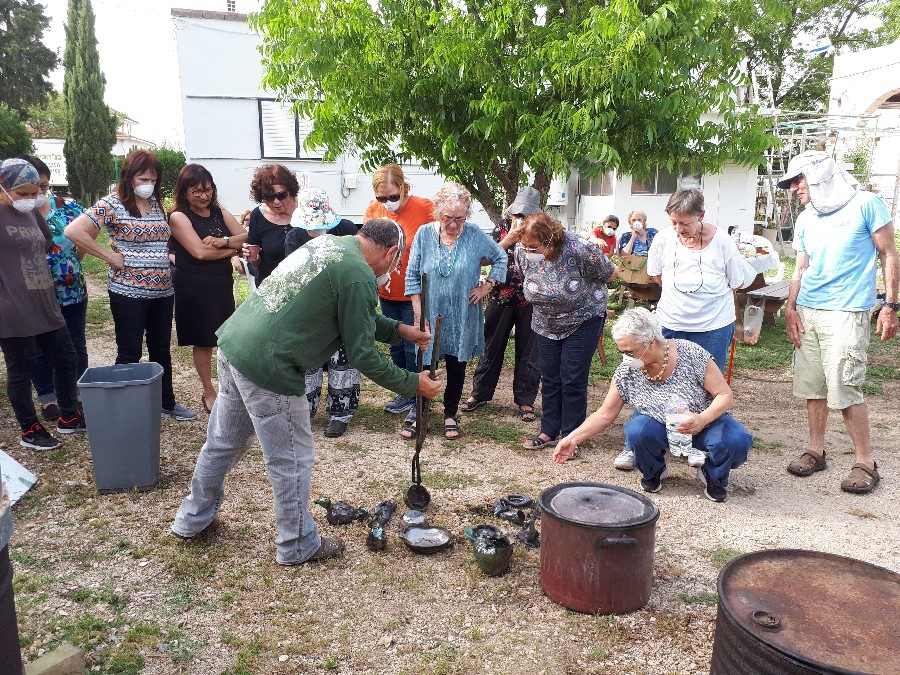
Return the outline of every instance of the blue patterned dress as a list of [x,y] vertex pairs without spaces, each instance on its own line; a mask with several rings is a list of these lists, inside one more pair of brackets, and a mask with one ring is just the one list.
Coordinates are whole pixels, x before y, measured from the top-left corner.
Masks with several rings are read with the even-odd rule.
[[[428,274],[427,317],[433,331],[438,312],[443,315],[439,356],[450,355],[466,363],[474,356],[482,356],[484,349],[484,314],[483,303],[469,303],[469,292],[479,284],[482,258],[490,263],[489,278],[503,280],[507,277],[507,253],[475,224],[466,222],[455,246],[450,249],[440,242],[437,223],[422,226],[417,232],[412,244],[405,282],[407,295],[422,294],[421,273]],[[432,346],[424,354],[425,363],[430,362]]]

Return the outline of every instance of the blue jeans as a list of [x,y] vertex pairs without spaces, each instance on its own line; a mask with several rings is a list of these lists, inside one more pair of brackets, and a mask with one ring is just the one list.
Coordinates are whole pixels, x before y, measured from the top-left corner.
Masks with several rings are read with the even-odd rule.
[[307,396],[283,396],[259,387],[239,373],[219,349],[217,358],[219,393],[210,416],[207,439],[200,452],[192,478],[190,494],[182,501],[171,529],[181,536],[195,536],[211,523],[224,498],[224,480],[249,447],[254,431],[259,440],[273,493],[276,524],[276,561],[282,564],[296,564],[307,560],[319,548],[321,541],[316,524],[308,510],[311,476],[315,455]]
[[[395,365],[410,372],[417,372],[415,344],[405,339],[399,343],[390,345],[390,355]],[[414,319],[414,313],[411,301],[398,301],[379,298],[382,314],[386,317],[397,320],[407,325],[413,325]]]
[[[716,486],[727,487],[730,470],[738,467],[746,461],[749,450],[753,442],[753,436],[738,422],[728,412],[706,427],[701,433],[693,436],[693,447],[710,453],[704,465],[707,471],[710,483]],[[652,417],[636,412],[632,419],[624,424],[627,444],[635,451],[635,465],[641,472],[644,479],[654,479],[661,474],[665,466],[665,454],[668,447],[668,441],[665,426]]]
[[[77,356],[76,381],[82,376],[88,366],[88,354],[85,335],[88,301],[86,297],[82,302],[60,307],[62,314]],[[54,373],[52,364],[41,348],[37,347],[35,351],[35,357],[32,378],[39,402],[43,404],[56,401],[56,396],[54,388]]]
[[723,374],[727,370],[729,350],[734,333],[735,324],[734,322],[721,328],[707,331],[676,331],[663,327],[662,332],[664,337],[668,339],[682,339],[690,341],[704,348],[712,355]]
[[606,319],[605,314],[590,319],[581,324],[576,331],[563,340],[553,340],[538,334],[537,339],[539,369],[541,374],[542,404],[541,433],[554,440],[559,435],[564,436],[579,426],[586,418],[590,366]]

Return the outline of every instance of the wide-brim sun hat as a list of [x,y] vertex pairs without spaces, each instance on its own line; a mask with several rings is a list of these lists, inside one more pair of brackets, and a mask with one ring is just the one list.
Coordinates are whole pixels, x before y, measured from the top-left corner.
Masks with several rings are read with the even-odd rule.
[[331,229],[339,223],[341,218],[331,207],[327,194],[323,188],[304,188],[297,196],[297,206],[291,217],[290,226],[310,230],[326,230]]

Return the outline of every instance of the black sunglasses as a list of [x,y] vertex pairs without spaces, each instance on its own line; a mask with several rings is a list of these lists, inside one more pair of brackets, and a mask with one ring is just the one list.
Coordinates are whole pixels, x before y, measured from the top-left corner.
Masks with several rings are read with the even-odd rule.
[[393,194],[395,195],[383,196],[376,196],[375,199],[379,202],[383,204],[389,201],[394,202],[398,201],[402,198],[400,194]]
[[262,195],[262,200],[265,202],[271,202],[276,200],[283,201],[288,197],[289,193],[285,191],[275,193]]

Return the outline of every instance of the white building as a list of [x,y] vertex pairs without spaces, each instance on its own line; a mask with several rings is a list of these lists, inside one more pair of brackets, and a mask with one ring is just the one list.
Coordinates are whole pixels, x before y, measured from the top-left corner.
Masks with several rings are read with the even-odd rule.
[[[321,152],[302,148],[309,124],[276,102],[274,93],[261,88],[263,69],[258,49],[262,40],[247,26],[245,14],[197,10],[173,9],[181,88],[186,159],[206,166],[215,178],[223,205],[236,213],[253,206],[248,189],[254,170],[262,164],[276,162],[309,176],[311,185],[326,189],[334,208],[343,216],[360,223],[366,207],[372,198],[371,175],[360,170],[358,158],[346,154],[334,162],[323,162]],[[724,226],[737,225],[743,230],[752,231],[756,184],[756,169],[729,165],[719,175],[675,177],[655,168],[651,180],[640,182],[625,176],[583,181],[574,176],[565,184],[555,183],[551,190],[548,210],[572,229],[586,230],[587,223],[613,213],[623,220],[632,209],[646,210],[650,226],[660,228],[669,222],[663,209],[671,193],[681,184],[697,185],[703,189],[707,203],[707,220]],[[416,195],[432,197],[444,179],[414,163],[403,168]],[[487,229],[491,227],[485,212],[476,204],[473,220]]]
[[847,116],[851,119],[856,117],[857,130],[853,132],[838,132],[835,137],[838,160],[862,140],[871,146],[870,182],[872,187],[888,204],[896,218],[900,193],[900,40],[889,45],[835,56],[829,101],[829,116]]

